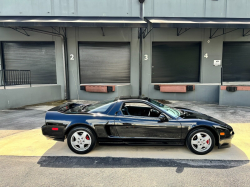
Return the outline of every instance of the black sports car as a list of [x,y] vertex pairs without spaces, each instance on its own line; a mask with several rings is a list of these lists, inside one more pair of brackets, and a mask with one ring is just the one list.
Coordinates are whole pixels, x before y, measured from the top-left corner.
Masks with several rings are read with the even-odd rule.
[[96,104],[90,104],[86,105],[75,103],[67,103],[49,110],[46,114],[45,125],[42,126],[42,131],[44,135],[55,140],[62,141],[66,138],[69,147],[74,153],[83,154],[90,152],[94,147],[96,143],[102,143],[144,145],[149,144],[153,145],[157,144],[168,145],[185,145],[194,153],[202,155],[208,153],[213,149],[215,145],[219,148],[231,147],[231,140],[235,134],[232,127],[221,121],[201,113],[189,109],[176,107],[172,108],[157,101],[149,98],[131,97],[121,97],[110,100],[100,102]]

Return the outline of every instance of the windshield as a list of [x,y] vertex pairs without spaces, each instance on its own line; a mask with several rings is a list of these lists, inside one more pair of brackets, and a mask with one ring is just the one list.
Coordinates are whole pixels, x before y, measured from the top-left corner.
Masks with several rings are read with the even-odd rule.
[[90,105],[86,107],[85,107],[83,111],[86,112],[95,113],[99,113],[106,112],[106,111],[114,102],[114,100],[104,100],[106,101],[102,101],[95,104]]
[[179,117],[181,114],[182,113],[178,110],[174,108],[172,108],[157,101],[152,99],[149,99],[148,101],[153,104],[165,111],[166,113],[174,117],[175,118]]

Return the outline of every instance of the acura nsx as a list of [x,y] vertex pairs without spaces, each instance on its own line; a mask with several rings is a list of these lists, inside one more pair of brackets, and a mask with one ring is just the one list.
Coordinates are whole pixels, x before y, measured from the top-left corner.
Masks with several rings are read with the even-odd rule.
[[102,144],[116,144],[145,145],[186,145],[189,150],[196,154],[202,155],[209,153],[216,145],[219,148],[226,148],[231,146],[231,140],[234,135],[233,128],[227,124],[223,122],[205,114],[185,108],[175,107],[171,107],[151,98],[133,97],[121,97],[104,101],[93,104],[67,103],[53,108],[46,112],[45,123],[42,127],[42,133],[47,137],[59,141],[67,140],[68,147],[74,152],[80,154],[85,154],[91,151],[97,143]]

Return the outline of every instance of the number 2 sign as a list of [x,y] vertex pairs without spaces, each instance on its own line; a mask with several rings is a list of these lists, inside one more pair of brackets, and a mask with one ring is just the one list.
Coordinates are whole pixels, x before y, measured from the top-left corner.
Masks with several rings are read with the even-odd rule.
[[70,60],[74,60],[74,55],[72,54],[70,54]]

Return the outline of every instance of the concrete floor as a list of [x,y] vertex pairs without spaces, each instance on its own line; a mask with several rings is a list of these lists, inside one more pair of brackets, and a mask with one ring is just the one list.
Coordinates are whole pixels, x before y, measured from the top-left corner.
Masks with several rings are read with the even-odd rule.
[[53,106],[43,105],[30,106],[20,109],[6,110],[0,111],[0,186],[40,186],[44,185],[49,186],[57,186],[55,185],[67,186],[71,185],[88,186],[185,186],[248,186],[249,182],[250,166],[249,162],[250,154],[250,108],[246,107],[231,107],[214,105],[195,102],[189,102],[171,101],[170,106],[178,106],[193,109],[210,115],[230,124],[235,129],[235,134],[232,147],[227,149],[219,149],[215,148],[211,153],[203,156],[192,154],[185,146],[173,146],[169,147],[161,146],[96,146],[94,150],[86,155],[78,155],[71,152],[68,148],[66,142],[57,142],[46,139],[41,133],[40,127],[44,124],[45,111]]

